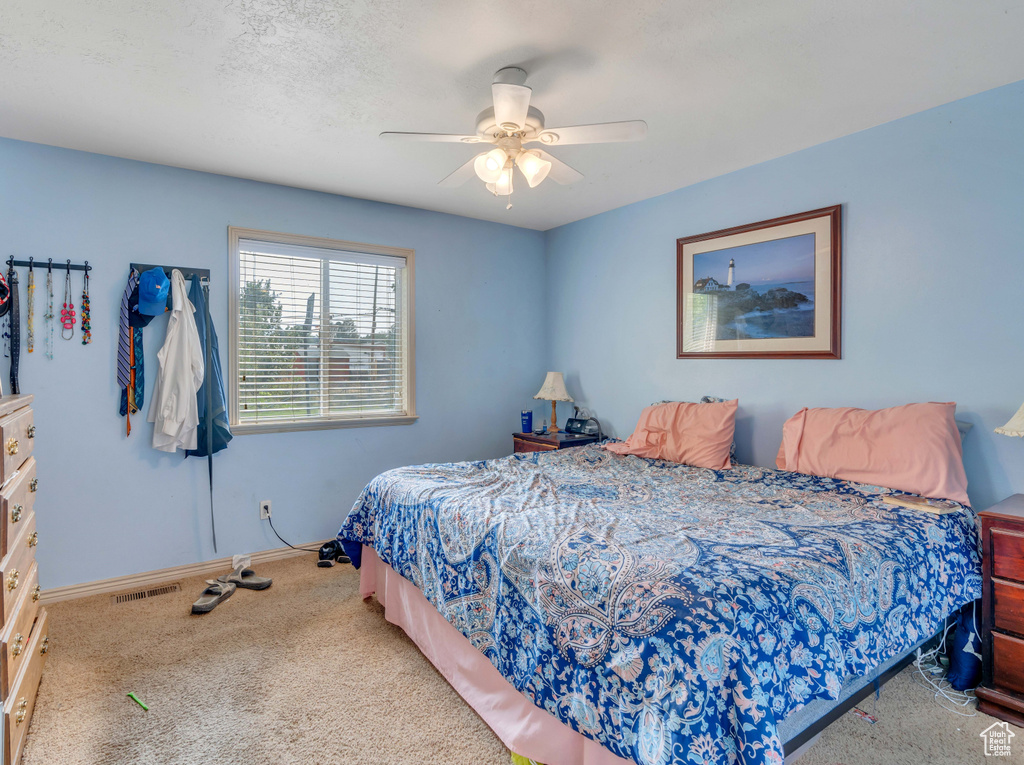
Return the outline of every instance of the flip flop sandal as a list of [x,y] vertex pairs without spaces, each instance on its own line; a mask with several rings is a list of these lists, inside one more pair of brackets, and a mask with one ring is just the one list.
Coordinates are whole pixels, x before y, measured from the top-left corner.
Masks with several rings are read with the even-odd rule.
[[240,566],[231,573],[218,577],[218,582],[231,583],[243,589],[256,590],[263,590],[269,588],[272,583],[272,579],[255,575],[255,573],[252,569]]
[[192,604],[192,614],[204,614],[210,612],[221,602],[225,600],[233,594],[236,588],[235,584],[212,580],[207,580],[208,587],[203,591],[198,599]]

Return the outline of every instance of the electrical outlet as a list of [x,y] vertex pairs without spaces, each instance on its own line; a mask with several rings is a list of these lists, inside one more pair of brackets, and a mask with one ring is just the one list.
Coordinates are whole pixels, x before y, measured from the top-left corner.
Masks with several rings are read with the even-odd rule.
[[271,516],[271,500],[265,500],[260,502],[260,519],[269,519]]

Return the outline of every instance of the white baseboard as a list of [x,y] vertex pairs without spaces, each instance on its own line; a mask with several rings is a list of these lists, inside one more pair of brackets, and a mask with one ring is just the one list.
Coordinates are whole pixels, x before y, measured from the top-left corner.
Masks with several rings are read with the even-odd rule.
[[[42,590],[40,596],[40,603],[47,604],[67,600],[142,588],[166,583],[174,580],[214,573],[225,573],[230,572],[232,557],[222,558],[191,564],[90,582]],[[283,547],[265,551],[252,553],[251,560],[253,565],[287,558],[308,553],[288,547]],[[302,545],[311,548],[317,548],[329,540]]]

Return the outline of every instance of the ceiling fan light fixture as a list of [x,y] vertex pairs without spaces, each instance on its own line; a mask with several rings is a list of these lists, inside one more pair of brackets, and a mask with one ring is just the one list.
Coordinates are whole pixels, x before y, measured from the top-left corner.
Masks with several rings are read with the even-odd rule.
[[538,152],[532,151],[522,151],[514,161],[526,179],[530,188],[534,188],[545,180],[552,167],[552,163],[542,158]]
[[507,196],[513,194],[513,168],[511,164],[508,167],[502,170],[498,179],[494,182],[486,183],[485,187],[495,196]]
[[486,183],[496,183],[502,174],[508,159],[506,152],[500,148],[495,148],[479,156],[474,163],[474,169],[478,177]]

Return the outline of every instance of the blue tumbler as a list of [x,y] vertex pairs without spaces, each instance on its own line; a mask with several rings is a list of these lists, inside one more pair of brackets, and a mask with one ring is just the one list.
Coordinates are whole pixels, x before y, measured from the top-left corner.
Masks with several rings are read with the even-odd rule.
[[532,410],[523,410],[521,413],[521,417],[522,433],[532,433],[532,425],[533,415]]

